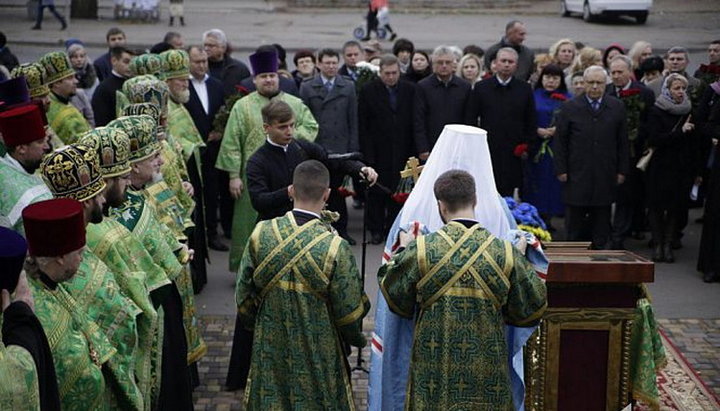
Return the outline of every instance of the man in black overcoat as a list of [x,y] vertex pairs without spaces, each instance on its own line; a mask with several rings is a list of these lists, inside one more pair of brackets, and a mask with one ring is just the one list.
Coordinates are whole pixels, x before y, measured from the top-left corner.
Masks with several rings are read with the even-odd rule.
[[[374,168],[379,174],[379,182],[394,192],[400,180],[400,175],[409,157],[416,156],[423,158],[427,156],[427,148],[420,139],[414,113],[417,102],[417,89],[415,84],[400,80],[400,72],[398,59],[392,55],[381,56],[379,78],[368,83],[361,89],[358,103],[359,111],[359,130],[360,146],[366,163]],[[367,225],[371,233],[371,243],[380,244],[384,239],[402,205],[393,201],[389,194],[375,188],[368,191]]]
[[586,93],[563,104],[559,113],[556,125],[555,168],[559,180],[563,183],[563,198],[566,205],[567,241],[591,240],[593,249],[605,249],[609,238],[611,207],[618,184],[622,184],[629,169],[629,142],[627,136],[627,119],[624,104],[616,98],[604,95],[607,78],[604,68],[592,65],[584,74]]
[[221,224],[225,233],[229,234],[231,230],[232,212],[233,203],[228,190],[228,177],[226,173],[219,170],[214,167],[219,151],[222,135],[218,132],[213,130],[213,122],[217,113],[224,103],[223,85],[220,81],[208,75],[208,56],[202,47],[193,46],[189,48],[190,68],[191,75],[189,84],[190,98],[184,105],[190,114],[203,140],[206,144],[205,148],[201,149],[203,189],[205,204],[206,231],[208,240],[208,246],[212,249],[220,251],[229,251],[228,246],[222,243],[217,233],[218,218],[218,210],[221,216]]
[[644,195],[643,172],[634,166],[642,155],[646,144],[646,123],[649,110],[654,104],[655,100],[654,92],[640,82],[633,80],[632,61],[627,56],[618,55],[611,61],[609,66],[612,83],[606,89],[606,95],[617,98],[624,103],[628,122],[629,158],[629,169],[624,183],[618,186],[615,211],[612,224],[611,249],[624,249],[624,238],[630,235],[632,231],[639,233],[644,230]]
[[93,95],[91,102],[96,127],[101,127],[106,125],[117,117],[116,100],[116,92],[122,89],[124,82],[131,76],[130,63],[134,53],[123,46],[114,47],[110,50],[112,70],[105,79],[100,82]]
[[416,119],[419,129],[420,137],[428,147],[423,151],[431,151],[441,132],[446,124],[464,124],[465,109],[471,90],[470,84],[453,73],[460,57],[460,50],[455,47],[439,46],[432,53],[432,59],[433,74],[418,82],[419,93],[416,108]]
[[[348,78],[338,75],[339,53],[331,49],[323,49],[318,52],[317,59],[320,72],[313,78],[301,84],[300,89],[300,96],[305,104],[309,108],[319,125],[319,130],[315,142],[324,148],[328,153],[341,154],[359,152],[357,99],[354,83]],[[328,209],[340,213],[340,219],[332,225],[337,229],[340,236],[344,238],[353,246],[356,242],[347,232],[348,215],[344,197],[339,193],[338,188],[342,186],[345,175],[337,170],[330,170],[330,186],[332,190],[328,202]]]
[[523,187],[523,172],[521,160],[527,158],[527,145],[536,135],[537,124],[535,106],[532,89],[529,84],[514,77],[517,66],[518,54],[513,48],[501,48],[497,53],[495,60],[496,75],[477,83],[470,95],[466,108],[465,120],[468,125],[481,127],[488,132],[488,141],[492,162],[495,181],[499,193],[503,196],[512,196],[515,189]]

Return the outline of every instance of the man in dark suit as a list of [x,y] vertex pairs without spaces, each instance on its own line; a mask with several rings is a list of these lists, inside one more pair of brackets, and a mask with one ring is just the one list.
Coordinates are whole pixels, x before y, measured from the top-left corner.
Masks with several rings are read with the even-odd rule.
[[130,63],[134,53],[123,46],[112,47],[110,52],[111,56],[112,71],[98,86],[93,95],[91,102],[95,120],[96,127],[104,126],[113,120],[117,117],[116,102],[116,91],[120,90],[127,79],[131,76]]
[[[342,154],[354,152],[359,152],[357,102],[354,84],[351,80],[338,75],[339,54],[331,49],[323,49],[318,52],[317,60],[320,72],[312,79],[301,84],[300,95],[304,103],[309,108],[319,125],[319,131],[315,141],[329,153],[334,154]],[[340,235],[348,241],[352,246],[356,241],[347,234],[347,223],[348,215],[344,197],[338,193],[338,189],[342,184],[344,175],[332,170],[330,184],[332,190],[328,204],[328,210],[339,212],[340,218],[334,225]]]
[[222,135],[218,132],[213,130],[213,121],[218,111],[224,103],[223,94],[223,86],[220,81],[208,75],[208,57],[204,49],[198,46],[189,47],[190,68],[190,99],[184,104],[191,116],[195,125],[206,144],[205,148],[201,150],[202,160],[203,188],[206,208],[205,212],[208,246],[212,249],[220,251],[228,251],[227,245],[223,244],[217,233],[218,211],[220,211],[221,223],[224,232],[229,234],[231,230],[232,212],[232,203],[228,190],[228,174],[219,170],[214,167],[219,151]]
[[[417,88],[414,84],[401,80],[398,58],[392,55],[383,55],[380,60],[379,78],[366,84],[360,92],[358,105],[359,109],[359,132],[360,146],[366,163],[378,171],[380,183],[391,190],[396,188],[400,179],[399,174],[410,156],[427,157],[427,149],[420,138],[414,116],[417,100]],[[371,232],[371,243],[378,244],[382,243],[402,205],[393,201],[389,194],[376,189],[370,189],[368,193],[368,225]]]
[[537,124],[534,98],[530,85],[514,76],[517,67],[518,55],[513,48],[501,48],[497,53],[494,61],[496,72],[495,76],[477,83],[470,95],[466,108],[466,124],[473,126],[479,126],[488,132],[488,141],[493,167],[495,182],[499,193],[503,196],[512,196],[515,189],[523,186],[522,165],[521,160],[527,158],[527,143],[536,137]]
[[240,84],[243,79],[251,78],[250,72],[247,66],[242,62],[231,57],[231,51],[225,34],[222,30],[216,29],[212,29],[203,33],[203,46],[208,56],[209,75],[222,83],[225,95],[228,96],[236,93],[235,86]]
[[618,55],[611,60],[609,67],[612,84],[606,88],[606,95],[620,99],[624,104],[626,111],[628,127],[629,153],[629,163],[630,167],[624,183],[619,185],[615,201],[616,205],[612,226],[611,249],[624,249],[624,239],[634,231],[639,235],[644,228],[644,195],[643,172],[635,167],[644,150],[646,139],[646,122],[649,109],[654,105],[655,97],[652,91],[641,83],[632,79],[633,72],[631,59],[624,55]]
[[344,64],[340,67],[339,72],[340,75],[348,77],[354,82],[358,79],[357,67],[357,63],[364,61],[364,53],[359,42],[352,40],[344,43],[342,50]]
[[461,56],[460,50],[455,47],[445,46],[438,46],[432,53],[433,74],[418,82],[419,91],[418,96],[419,100],[416,106],[416,122],[420,126],[419,135],[426,145],[426,151],[431,151],[441,132],[446,124],[463,124],[466,106],[471,90],[470,84],[454,74],[456,65]]
[[[112,70],[110,50],[96,59],[95,59],[93,63],[99,81],[102,82],[105,78],[109,77]],[[125,47],[126,43],[126,37],[124,32],[120,29],[116,27],[111,27],[106,34],[106,40],[109,50],[115,47],[121,46]]]
[[584,76],[586,93],[563,104],[556,123],[555,168],[558,178],[564,184],[563,196],[566,207],[566,224],[568,241],[592,240],[592,248],[597,249],[604,249],[607,245],[610,229],[611,206],[618,185],[624,182],[629,169],[629,143],[627,135],[627,117],[625,107],[620,100],[604,94],[607,78],[604,68],[597,66],[592,66],[585,70]]

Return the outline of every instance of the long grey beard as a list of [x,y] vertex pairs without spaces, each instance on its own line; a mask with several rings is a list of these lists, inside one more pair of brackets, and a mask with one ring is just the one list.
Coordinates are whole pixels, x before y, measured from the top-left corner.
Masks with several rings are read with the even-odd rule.
[[154,173],[151,181],[154,183],[156,183],[163,180],[163,176],[161,172],[158,172]]

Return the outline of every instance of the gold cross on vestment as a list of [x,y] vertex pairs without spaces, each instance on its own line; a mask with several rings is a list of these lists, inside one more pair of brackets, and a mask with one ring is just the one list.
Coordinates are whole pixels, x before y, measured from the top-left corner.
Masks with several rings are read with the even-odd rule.
[[402,171],[400,173],[401,178],[412,177],[415,184],[419,178],[419,176],[422,171],[424,167],[420,165],[419,160],[415,157],[410,157],[406,163],[405,169]]

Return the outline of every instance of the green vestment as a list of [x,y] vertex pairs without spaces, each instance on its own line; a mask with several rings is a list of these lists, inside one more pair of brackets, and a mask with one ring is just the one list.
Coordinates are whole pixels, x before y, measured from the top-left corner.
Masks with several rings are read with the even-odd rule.
[[62,409],[67,411],[104,410],[109,408],[108,398],[110,389],[106,384],[102,368],[110,359],[116,355],[116,351],[98,325],[89,318],[86,311],[87,306],[79,303],[67,292],[61,284],[52,289],[36,278],[29,281],[32,290],[35,307],[35,313],[43,327],[50,346],[57,376],[59,393]]
[[301,226],[297,225],[291,212],[282,217],[258,223],[245,249],[236,285],[236,299],[239,317],[245,328],[254,329],[252,360],[245,394],[246,410],[288,409],[318,410],[325,409],[354,409],[351,386],[342,341],[361,348],[366,342],[362,332],[362,320],[370,307],[349,244],[333,233],[330,227],[315,219]]
[[159,392],[160,370],[152,367],[161,365],[162,347],[162,317],[153,305],[149,293],[169,283],[166,272],[155,263],[141,242],[126,229],[123,225],[111,218],[105,218],[101,224],[88,224],[87,229],[87,247],[102,260],[115,275],[115,279],[122,292],[132,300],[143,312],[137,317],[138,345],[135,357],[135,376],[147,409],[155,400],[151,393]]
[[24,236],[24,228],[22,218],[22,210],[30,204],[44,200],[52,199],[52,195],[40,177],[27,173],[18,162],[8,155],[0,157],[0,215],[6,216],[12,229]]
[[[261,109],[271,100],[255,92],[237,101],[232,108],[225,130],[216,164],[216,168],[229,172],[229,178],[242,178],[244,188],[240,197],[235,200],[232,230],[232,239],[229,264],[230,272],[237,272],[244,247],[255,225],[257,218],[257,213],[252,207],[247,189],[246,167],[249,157],[265,142],[266,138],[261,113]],[[279,99],[289,104],[295,115],[295,138],[299,138],[314,141],[318,131],[318,125],[309,109],[298,98],[281,91],[274,99]]]
[[135,361],[138,351],[137,317],[142,311],[133,301],[123,294],[115,279],[116,275],[92,252],[86,248],[78,271],[73,278],[63,283],[63,286],[78,304],[83,307],[87,314],[101,329],[117,352],[108,363],[113,380],[107,382],[112,389],[111,407],[139,409],[144,409],[143,397],[135,378]]
[[[166,133],[166,139],[161,141],[161,156],[163,160],[163,165],[161,166],[162,180],[160,183],[164,182],[175,195],[172,198],[172,202],[179,211],[178,215],[184,220],[184,224],[187,228],[193,226],[191,218],[195,205],[194,198],[187,193],[182,185],[183,181],[189,181],[189,177],[186,164],[182,152],[182,148],[175,138],[169,133]],[[155,185],[159,183],[152,183],[150,186]]]
[[26,410],[31,411],[40,410],[39,385],[35,363],[31,354],[23,347],[16,345],[5,346],[2,342],[2,335],[0,332],[0,409],[9,410]]
[[79,136],[92,129],[79,110],[71,104],[62,102],[52,93],[49,94],[50,104],[47,114],[48,121],[50,126],[61,140],[66,144],[72,144],[76,142]]
[[119,208],[111,211],[112,217],[129,230],[140,240],[158,265],[164,269],[169,279],[175,282],[183,304],[183,319],[188,347],[188,363],[196,362],[206,353],[207,347],[201,337],[197,320],[194,299],[194,293],[188,264],[189,256],[183,250],[172,231],[162,224],[157,216],[157,211],[146,197],[147,193],[126,190],[126,203]]
[[380,288],[391,310],[400,315],[412,318],[418,306],[415,328],[405,408],[411,410],[443,409],[482,410],[513,410],[510,384],[505,333],[505,324],[527,326],[539,320],[546,307],[546,288],[524,257],[508,242],[499,240],[477,224],[469,228],[458,222],[453,221],[434,233],[420,237],[379,270]]

